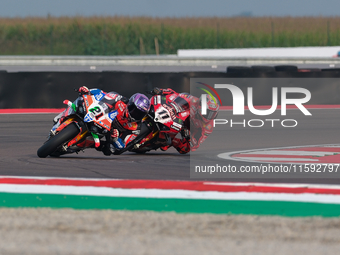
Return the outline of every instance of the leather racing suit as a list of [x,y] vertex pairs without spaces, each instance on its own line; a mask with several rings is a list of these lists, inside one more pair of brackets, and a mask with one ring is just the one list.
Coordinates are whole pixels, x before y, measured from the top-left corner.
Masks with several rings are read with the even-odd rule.
[[[213,120],[206,122],[203,119],[200,113],[199,99],[187,93],[178,93],[170,88],[165,89],[155,88],[154,87],[153,94],[165,95],[174,94],[184,99],[189,103],[190,107],[190,117],[185,122],[182,132],[183,139],[175,138],[173,139],[171,144],[179,153],[184,154],[188,153],[188,152],[197,150],[199,147],[212,132],[213,130]],[[165,146],[160,148],[163,150],[166,150],[171,146]]]

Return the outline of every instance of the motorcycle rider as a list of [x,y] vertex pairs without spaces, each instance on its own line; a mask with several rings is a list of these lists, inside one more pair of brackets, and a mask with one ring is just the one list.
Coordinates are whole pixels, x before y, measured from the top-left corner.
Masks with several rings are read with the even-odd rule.
[[155,87],[152,92],[153,95],[174,95],[173,100],[174,102],[178,96],[183,99],[190,105],[190,118],[187,118],[184,124],[184,128],[182,130],[182,139],[176,138],[172,139],[172,144],[168,146],[161,147],[161,150],[166,151],[169,147],[173,146],[179,153],[184,154],[188,153],[189,151],[193,151],[197,150],[207,137],[212,133],[213,129],[213,121],[217,116],[219,108],[219,104],[209,95],[207,95],[207,114],[202,116],[201,111],[201,103],[200,99],[187,93],[178,93],[170,88],[162,89]]
[[145,95],[138,93],[132,95],[129,99],[115,92],[110,92],[106,93],[99,89],[89,89],[85,86],[83,86],[78,89],[78,92],[82,95],[96,95],[102,93],[106,94],[105,95],[101,102],[104,102],[108,107],[110,112],[117,111],[117,116],[113,121],[111,125],[111,129],[110,134],[113,142],[107,141],[98,148],[97,149],[102,151],[106,155],[108,156],[114,153],[115,150],[119,150],[125,148],[126,144],[130,142],[135,136],[131,136],[131,134],[138,134],[140,129],[140,125],[141,121],[145,116],[148,112],[150,108],[150,100]]

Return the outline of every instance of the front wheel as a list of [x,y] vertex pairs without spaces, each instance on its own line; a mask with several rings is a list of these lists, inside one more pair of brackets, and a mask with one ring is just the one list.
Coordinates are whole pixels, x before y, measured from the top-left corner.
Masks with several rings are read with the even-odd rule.
[[66,127],[57,134],[50,139],[38,149],[37,153],[38,157],[43,158],[44,158],[56,151],[59,147],[76,136],[79,132],[79,129],[75,123],[72,123]]

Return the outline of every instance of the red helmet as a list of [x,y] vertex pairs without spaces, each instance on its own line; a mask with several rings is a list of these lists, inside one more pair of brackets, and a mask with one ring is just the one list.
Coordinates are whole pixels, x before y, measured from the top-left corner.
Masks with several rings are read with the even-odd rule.
[[207,114],[205,115],[201,114],[201,99],[199,102],[199,115],[202,117],[203,121],[207,123],[216,118],[219,110],[219,105],[217,100],[209,95],[207,95]]

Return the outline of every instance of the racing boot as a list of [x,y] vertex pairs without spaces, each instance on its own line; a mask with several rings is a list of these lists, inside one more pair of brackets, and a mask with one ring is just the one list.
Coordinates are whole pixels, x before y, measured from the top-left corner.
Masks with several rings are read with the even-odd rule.
[[168,150],[170,147],[170,145],[168,145],[160,147],[161,150],[164,151]]

